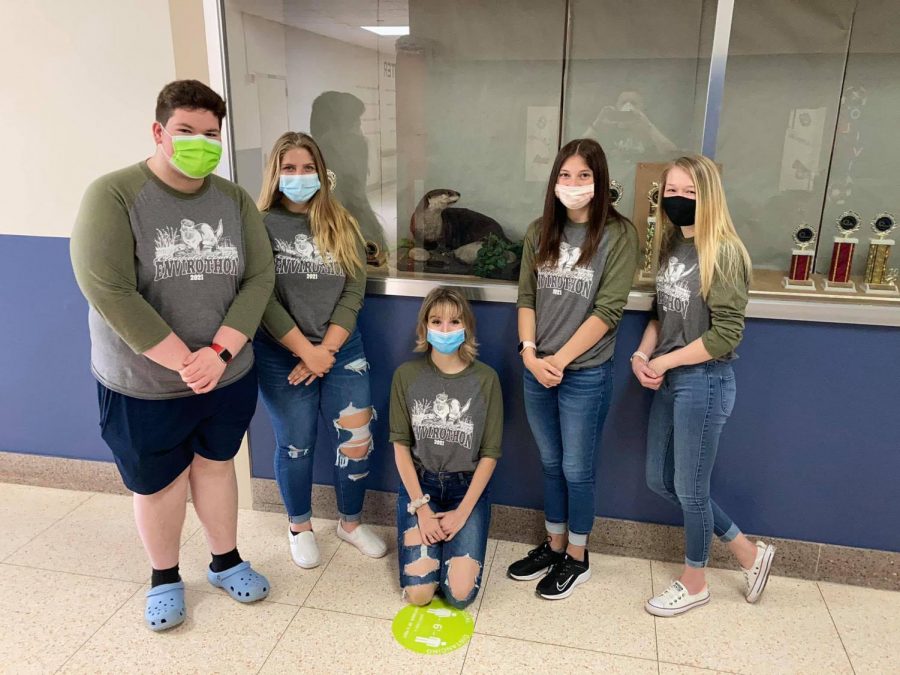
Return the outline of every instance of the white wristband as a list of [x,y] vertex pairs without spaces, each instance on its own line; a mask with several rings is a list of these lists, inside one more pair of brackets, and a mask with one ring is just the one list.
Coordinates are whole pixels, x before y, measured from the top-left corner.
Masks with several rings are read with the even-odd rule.
[[529,348],[536,350],[536,344],[532,341],[524,340],[526,341],[522,341],[522,348],[519,354],[524,354],[525,350]]
[[644,353],[638,350],[639,351],[636,351],[631,355],[630,360],[631,362],[636,357],[640,357],[645,363],[649,363],[649,357]]
[[407,505],[407,510],[410,515],[415,515],[418,509],[430,502],[430,495],[426,493],[420,498],[412,501]]

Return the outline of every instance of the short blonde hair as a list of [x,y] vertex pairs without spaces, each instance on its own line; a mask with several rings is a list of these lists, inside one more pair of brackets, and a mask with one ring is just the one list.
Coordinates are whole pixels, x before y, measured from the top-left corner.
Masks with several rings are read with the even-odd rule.
[[459,348],[459,355],[465,364],[470,364],[476,360],[478,344],[475,335],[476,324],[474,315],[468,302],[462,292],[454,288],[448,287],[437,287],[426,296],[419,311],[416,326],[416,345],[414,351],[419,352],[429,352],[432,348],[427,340],[428,320],[433,311],[438,310],[448,309],[452,315],[461,319],[465,333],[465,340]]

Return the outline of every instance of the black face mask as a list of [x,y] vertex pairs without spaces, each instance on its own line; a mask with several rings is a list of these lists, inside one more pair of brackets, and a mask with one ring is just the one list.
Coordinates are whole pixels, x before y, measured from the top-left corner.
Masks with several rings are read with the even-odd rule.
[[662,207],[665,213],[674,225],[681,227],[685,227],[693,225],[695,221],[696,200],[680,196],[674,196],[670,197],[663,197],[662,202]]

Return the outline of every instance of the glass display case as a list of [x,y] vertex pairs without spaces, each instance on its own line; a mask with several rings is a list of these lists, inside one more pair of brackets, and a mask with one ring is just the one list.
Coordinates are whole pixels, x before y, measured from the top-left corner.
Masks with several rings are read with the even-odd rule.
[[751,301],[785,301],[778,318],[814,316],[816,303],[837,306],[864,305],[867,318],[900,307],[893,228],[900,205],[890,183],[900,150],[895,114],[900,98],[900,45],[890,32],[896,6],[891,0],[717,1],[512,0],[502,3],[426,0],[224,0],[219,4],[226,63],[233,178],[256,197],[266,156],[276,138],[287,129],[313,134],[337,179],[336,194],[357,219],[367,241],[372,289],[421,295],[421,284],[454,283],[481,290],[472,297],[514,301],[521,242],[527,227],[540,213],[549,172],[558,147],[575,137],[593,137],[604,146],[620,195],[619,210],[634,219],[644,252],[629,308],[648,307],[654,273],[649,247],[659,172],[674,156],[705,151],[720,165],[732,215],[755,264]]

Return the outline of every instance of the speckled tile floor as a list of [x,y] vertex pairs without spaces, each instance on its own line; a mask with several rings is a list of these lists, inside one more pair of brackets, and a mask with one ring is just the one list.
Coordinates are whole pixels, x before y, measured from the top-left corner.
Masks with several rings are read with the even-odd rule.
[[[185,624],[164,634],[154,634],[142,626],[143,597],[149,575],[141,547],[134,531],[129,497],[0,483],[0,672],[157,673],[423,673],[516,673],[579,672],[616,673],[900,673],[900,593],[773,576],[761,602],[749,606],[740,594],[740,574],[724,570],[710,570],[711,604],[677,619],[657,619],[644,613],[643,600],[677,573],[677,565],[612,556],[592,555],[593,579],[567,600],[551,603],[535,597],[532,583],[516,583],[505,577],[505,567],[528,549],[526,545],[502,541],[489,543],[486,574],[476,608],[475,634],[467,646],[444,656],[419,656],[397,645],[390,634],[390,619],[402,605],[396,578],[396,547],[382,560],[365,559],[333,535],[334,521],[315,520],[324,564],[315,570],[300,570],[289,561],[283,515],[252,511],[240,512],[241,553],[272,580],[273,592],[266,601],[248,606],[239,605],[202,581],[206,558],[203,534],[191,508],[182,539],[182,573],[186,583],[189,617]],[[391,528],[378,530],[393,543]]]

